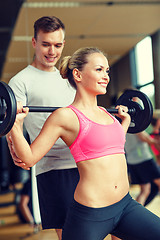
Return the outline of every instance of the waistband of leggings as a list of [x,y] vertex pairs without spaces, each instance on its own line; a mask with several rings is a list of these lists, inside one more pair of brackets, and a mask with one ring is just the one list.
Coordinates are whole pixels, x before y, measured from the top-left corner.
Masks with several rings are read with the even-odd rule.
[[71,206],[71,208],[74,212],[75,215],[76,213],[79,217],[83,217],[82,218],[87,216],[87,219],[90,220],[94,221],[95,218],[95,221],[99,220],[101,221],[109,219],[114,217],[118,214],[123,211],[123,210],[128,204],[132,198],[128,192],[121,200],[111,205],[105,207],[95,208],[90,207],[83,205],[79,203],[75,200],[73,202]]

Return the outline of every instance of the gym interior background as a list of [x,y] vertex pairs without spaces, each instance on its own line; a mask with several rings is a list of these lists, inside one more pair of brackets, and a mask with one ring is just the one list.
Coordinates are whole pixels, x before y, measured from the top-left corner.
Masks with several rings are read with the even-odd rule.
[[[107,94],[103,96],[99,97],[99,103],[105,107],[110,108],[115,102],[124,89],[131,87],[137,88],[148,95],[152,102],[155,110],[154,112],[159,116],[160,102],[160,0],[155,1],[153,0],[117,0],[111,1],[103,0],[99,1],[95,0],[70,0],[66,1],[42,0],[2,0],[0,3],[0,80],[7,83],[16,73],[32,62],[33,52],[31,41],[33,34],[33,24],[35,20],[42,16],[49,15],[54,15],[58,17],[65,23],[66,29],[66,42],[63,55],[71,55],[77,49],[84,46],[96,46],[107,53],[111,69],[111,81],[109,85]],[[1,184],[5,179],[5,175],[2,174],[2,170],[6,169],[8,161],[2,161],[3,156],[7,156],[4,145],[0,145],[0,181],[1,189],[4,190]],[[0,143],[3,144],[1,138]]]

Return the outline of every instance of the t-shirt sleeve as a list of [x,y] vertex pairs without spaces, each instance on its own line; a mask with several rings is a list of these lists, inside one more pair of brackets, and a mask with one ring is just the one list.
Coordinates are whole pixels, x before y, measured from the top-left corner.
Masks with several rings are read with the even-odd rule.
[[13,77],[9,82],[9,84],[8,84],[12,89],[15,95],[17,101],[18,101],[22,102],[23,106],[25,106],[27,101],[26,91],[26,87],[23,81],[22,82],[19,78]]

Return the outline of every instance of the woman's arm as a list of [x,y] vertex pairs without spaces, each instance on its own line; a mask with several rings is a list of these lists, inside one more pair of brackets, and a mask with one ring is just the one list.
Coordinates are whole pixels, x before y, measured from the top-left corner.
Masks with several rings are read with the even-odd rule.
[[36,139],[35,139],[31,145],[30,146],[24,137],[21,128],[21,122],[23,118],[27,116],[29,108],[24,108],[18,104],[17,109],[17,113],[16,120],[13,127],[10,132],[12,140],[14,152],[19,159],[23,159],[23,162],[29,167],[31,167],[37,163],[51,148],[57,140],[62,134],[63,130],[62,124],[62,119],[65,120],[59,116],[62,114],[58,114],[64,110],[60,109],[57,110],[49,116],[44,125],[40,133]]
[[8,145],[10,152],[12,158],[15,165],[22,168],[26,170],[30,170],[30,169],[22,160],[17,157],[14,151],[13,147],[12,138],[11,140],[11,135],[9,134],[8,133],[6,137],[8,144]]
[[[17,157],[14,151],[13,146],[11,135],[9,132],[6,136],[6,138],[8,145],[9,150],[13,161],[15,165],[22,168],[26,170],[30,170],[30,169],[22,160]],[[23,120],[22,122],[22,133],[23,131]]]

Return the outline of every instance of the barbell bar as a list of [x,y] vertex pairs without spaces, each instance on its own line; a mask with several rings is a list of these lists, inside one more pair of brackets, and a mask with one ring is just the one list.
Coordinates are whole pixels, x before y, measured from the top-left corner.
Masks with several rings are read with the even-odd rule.
[[[148,127],[151,122],[151,121],[153,114],[153,108],[150,100],[147,95],[137,90],[126,90],[120,97],[116,102],[116,106],[119,105],[123,105],[128,107],[128,113],[130,114],[131,118],[131,123],[128,129],[128,133],[136,133],[140,132],[144,130]],[[0,137],[1,137],[7,134],[11,129],[14,123],[16,116],[17,108],[17,104],[15,96],[13,91],[9,86],[9,85],[2,81],[0,81]],[[59,108],[60,107],[52,107],[30,106],[23,106],[29,108],[29,112],[52,112]],[[107,110],[109,113],[114,114],[118,113],[118,109],[112,108]],[[138,97],[141,101],[143,105],[142,107],[138,102],[133,101],[133,97]],[[121,121],[120,119],[117,120]]]
[[[52,112],[58,109],[59,108],[61,107],[49,107],[33,106],[25,106],[23,107],[27,107],[29,108],[29,112]],[[118,109],[112,108],[114,109],[107,109],[108,112],[111,113],[115,114],[118,113]],[[128,112],[131,116],[132,114],[134,115],[136,111],[136,109],[134,108],[130,108],[132,109],[128,109]]]

